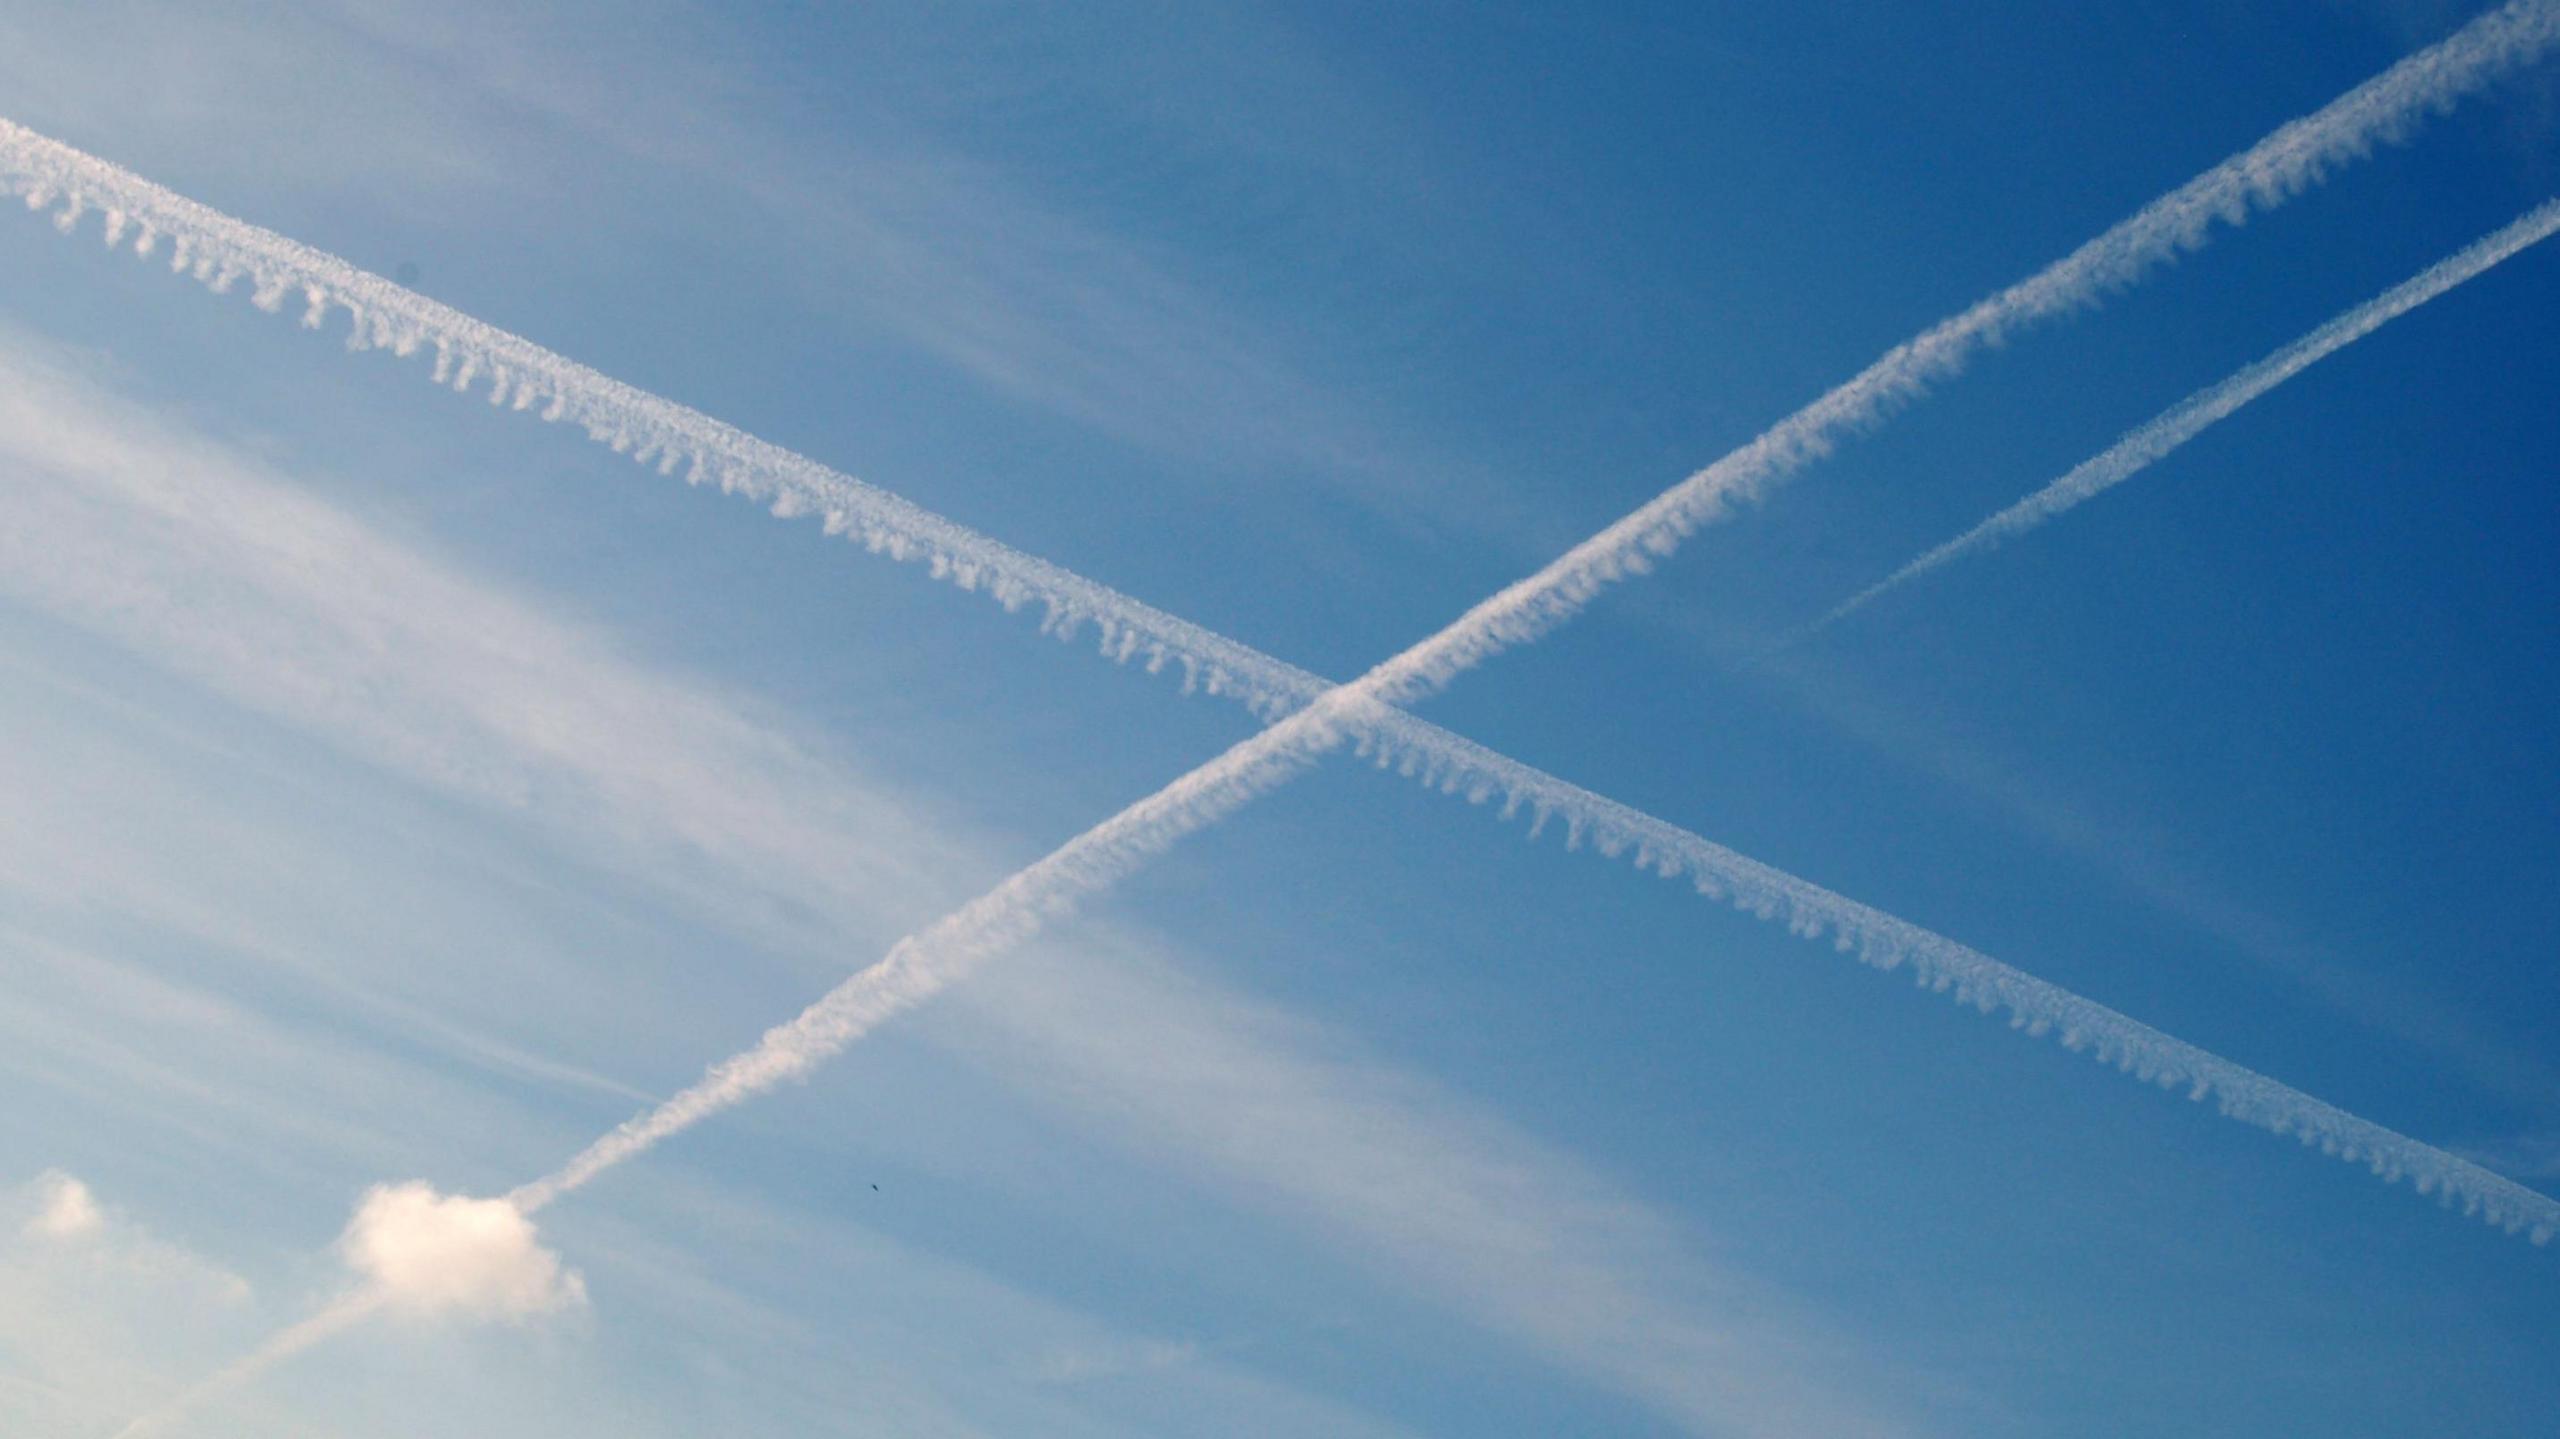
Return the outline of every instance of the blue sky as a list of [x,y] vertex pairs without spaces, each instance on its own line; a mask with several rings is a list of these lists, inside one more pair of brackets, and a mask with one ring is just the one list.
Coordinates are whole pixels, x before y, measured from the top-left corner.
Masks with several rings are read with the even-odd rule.
[[[1194,621],[1336,678],[1386,657],[1964,306],[2470,18],[2464,5],[2322,3],[2247,8],[1808,6],[1722,17],[1679,7],[998,8],[21,5],[0,20],[0,114],[763,436]],[[540,1216],[584,1298],[498,1324],[399,1316],[333,1338],[182,1423],[310,1435],[1248,1433],[2535,1434],[2556,1404],[2554,1256],[1663,884],[1339,760],[1220,825],[814,1076],[688,1132]],[[347,1282],[334,1243],[368,1185],[411,1179],[481,1196],[529,1179],[1012,870],[1251,732],[1252,719],[793,523],[419,383],[424,365],[364,356],[23,215],[0,234],[0,830],[0,1411],[12,1433],[102,1435],[324,1303]],[[1455,731],[1948,936],[2535,1188],[2560,1186],[2551,725],[2557,253],[2531,250],[2326,361],[2103,499],[1763,660],[1792,629],[2164,409],[2551,196],[2560,68],[2543,62],[2090,312],[2025,333],[1540,643],[1489,663],[1425,709]]]

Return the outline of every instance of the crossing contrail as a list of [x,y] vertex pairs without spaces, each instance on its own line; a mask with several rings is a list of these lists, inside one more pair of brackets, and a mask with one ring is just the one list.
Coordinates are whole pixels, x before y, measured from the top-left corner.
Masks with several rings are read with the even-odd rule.
[[[1390,738],[1368,754],[1435,787],[1481,800],[1497,788],[1512,796],[1505,817],[1523,804],[1566,821],[1569,844],[1583,843],[1664,877],[1686,877],[1695,889],[1885,971],[1908,967],[1917,984],[2114,1067],[2147,1083],[2215,1100],[2220,1113],[2351,1162],[2541,1246],[2560,1231],[2560,1202],[2466,1160],[2348,1112],[1928,930],[1838,894],[1360,697],[1363,678],[1242,743],[1081,835],[893,949],[746,1050],[709,1068],[696,1084],[602,1136],[557,1169],[502,1196],[527,1217],[679,1132],[813,1070],[887,1020],[933,997],[989,957],[1028,940],[1187,835],[1237,810],[1336,746],[1362,709]],[[116,1439],[134,1439],[380,1311],[387,1301],[377,1290],[357,1290],[272,1338],[249,1356],[125,1427]]]
[[[892,950],[680,1094],[619,1127],[557,1170],[508,1196],[530,1213],[696,1122],[812,1069],[882,1022],[938,993],[988,956],[1023,942],[1161,852],[1289,779],[1348,738],[1444,787],[1558,816],[1605,848],[1635,847],[1638,862],[1665,873],[1681,872],[1807,934],[1825,932],[1881,968],[1909,962],[1920,980],[1987,1009],[2007,1009],[2018,1028],[2059,1036],[2143,1077],[2219,1096],[2222,1112],[2365,1163],[2386,1180],[2407,1175],[2498,1225],[2546,1241],[2560,1218],[2553,1201],[2458,1158],[2358,1118],[1945,939],[1717,847],[1699,837],[1476,746],[1394,707],[1436,689],[1476,662],[1568,619],[1590,596],[1728,509],[1730,497],[1822,453],[1836,433],[1866,423],[2018,325],[2083,303],[2201,240],[2212,223],[2280,202],[2372,144],[2560,40],[2560,5],[2516,2],[2493,12],[2158,200],[2060,262],[1906,344],[1789,420],[1347,685],[1323,690],[1304,707],[1074,839]],[[1245,650],[1257,672],[1277,662]]]
[[1928,551],[1791,636],[1789,642],[1807,638],[1893,590],[1969,554],[1979,553],[2036,527],[2141,472],[2215,424],[2321,360],[2560,231],[2560,200],[2555,198],[2383,294],[2337,316],[2287,346],[2186,399],[2127,434],[2113,446],[1960,535]]
[[2035,322],[2082,308],[2207,240],[2216,222],[2237,225],[2254,211],[2273,208],[2464,96],[2560,45],[2560,2],[2516,0],[2472,21],[2461,30],[2160,197],[2054,264],[1898,346],[1858,375],[1569,551],[1535,574],[1483,601],[1424,646],[1401,678],[1377,697],[1399,706],[1442,688],[1459,673],[1514,645],[1530,642],[1571,617],[1604,588],[1647,570],[1694,533],[1913,398],[1960,371],[1973,354]]
[[[625,1123],[554,1171],[505,1197],[528,1216],[690,1125],[809,1071],[884,1021],[939,992],[989,956],[1026,940],[1188,835],[1247,804],[1357,734],[1385,758],[1479,795],[1495,786],[1589,828],[1602,846],[1635,844],[1639,861],[1835,942],[1881,968],[1910,964],[1920,981],[2154,1082],[2217,1097],[2224,1114],[2302,1139],[2543,1244],[2560,1225],[2560,1204],[2477,1166],[2357,1117],[1945,939],[1469,744],[1391,708],[1430,694],[1481,661],[1563,624],[1607,586],[1647,570],[1694,532],[1961,368],[1973,353],[2028,324],[2076,309],[2207,240],[2212,227],[2273,207],[2504,73],[2541,57],[2560,37],[2560,3],[2515,0],[2159,199],[2045,270],[1899,346],[1856,377],[1352,683],[1311,692],[1264,682],[1264,657],[673,402],[639,391],[327,255],[197,204],[100,160],[0,120],[0,181],[69,229],[96,207],[111,245],[133,227],[141,254],[168,239],[174,266],[221,290],[249,278],[254,302],[271,311],[298,289],[314,328],[337,306],[352,313],[354,346],[437,352],[435,378],[463,391],[486,372],[491,403],[577,420],[602,443],[771,503],[778,514],[823,513],[827,526],[1014,607],[1036,599],[1061,633],[1091,620],[1114,658],[1174,659],[1211,690],[1233,689],[1275,724],[1105,821],[916,935],[669,1101]],[[272,1364],[281,1336],[248,1362]],[[237,1380],[226,1370],[199,1393]]]
[[[1045,628],[1068,636],[1090,621],[1106,656],[1181,667],[1187,683],[1236,695],[1266,719],[1311,702],[1322,689],[1220,637],[671,400],[639,390],[328,254],[210,208],[65,144],[0,119],[0,185],[69,231],[94,210],[107,241],[149,256],[166,245],[171,267],[224,291],[246,282],[254,304],[273,312],[299,296],[308,327],[346,311],[351,347],[410,355],[433,350],[432,378],[465,392],[484,379],[491,404],[579,423],[591,437],[641,461],[769,503],[778,515],[818,514],[826,527],[1014,609],[1037,602]],[[1435,691],[1463,671],[1564,621],[1609,585],[1646,570],[1698,529],[1960,370],[1977,351],[2030,325],[2084,307],[2258,211],[2269,210],[2560,45],[2560,0],[2512,0],[2162,196],[2048,267],[1896,347],[1856,376],[1448,626],[1381,698],[1398,705]]]
[[1185,836],[1248,804],[1363,728],[1388,737],[1370,744],[1371,757],[1443,790],[1481,798],[1506,793],[1506,814],[1524,806],[1565,821],[1570,838],[1665,877],[1687,877],[1696,889],[1887,971],[1908,967],[1917,983],[1987,1013],[2005,1013],[2012,1028],[2058,1041],[2147,1082],[2215,1099],[2222,1114],[2363,1165],[2388,1182],[2406,1179],[2469,1214],[2543,1245],[2560,1229],[2560,1203],[2461,1158],[2335,1107],[1947,938],[1720,846],[1695,834],[1377,704],[1373,692],[1389,683],[1398,661],[1390,661],[1085,832],[959,910],[905,940],[748,1050],[711,1068],[698,1083],[613,1131],[554,1172],[507,1196],[531,1213],[692,1124],[811,1070],[881,1023],[947,988],[985,958],[1026,941]]

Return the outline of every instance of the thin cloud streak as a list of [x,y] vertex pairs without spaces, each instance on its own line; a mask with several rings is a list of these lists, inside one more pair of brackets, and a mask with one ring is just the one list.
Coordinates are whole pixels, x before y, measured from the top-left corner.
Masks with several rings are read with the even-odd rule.
[[433,350],[432,380],[466,394],[485,377],[491,406],[577,423],[595,440],[644,463],[768,503],[778,516],[819,515],[825,526],[895,560],[924,563],[934,577],[988,595],[1009,610],[1041,605],[1043,630],[1069,636],[1090,621],[1114,661],[1142,660],[1150,671],[1178,664],[1189,687],[1234,694],[1265,716],[1309,701],[1325,687],[1316,679],[837,471],[663,398],[637,389],[329,255],[193,201],[97,158],[0,119],[0,191],[19,195],[33,211],[63,201],[55,221],[68,233],[92,210],[100,212],[104,240],[150,257],[166,246],[170,267],[222,293],[247,280],[254,305],[274,313],[299,294],[306,327],[318,329],[335,309],[351,315],[350,350],[382,349],[403,357]]
[[[769,503],[780,516],[814,513],[875,552],[927,564],[934,576],[988,594],[1009,610],[1039,602],[1045,629],[1069,636],[1089,620],[1110,658],[1181,665],[1188,686],[1234,692],[1265,719],[1315,701],[1322,682],[1135,600],[1020,552],[826,466],[617,380],[317,250],[195,202],[75,148],[0,119],[0,186],[40,211],[61,201],[54,220],[67,234],[92,209],[101,213],[103,239],[149,256],[166,240],[171,268],[224,292],[247,278],[255,305],[276,312],[297,292],[313,329],[339,309],[351,316],[350,348],[435,353],[433,379],[466,393],[485,375],[491,404],[578,422],[592,438],[645,463]],[[1415,650],[1377,697],[1401,705],[1436,691],[1470,667],[1562,624],[1608,586],[1645,571],[1689,536],[1962,368],[1976,352],[2033,324],[2078,310],[2209,241],[2214,228],[2275,207],[2560,45],[2560,0],[2512,0],[2309,115],[2296,120],[2148,205],[2055,263],[1891,350],[1866,370],[1526,578],[1487,599]]]
[[2281,1132],[2299,1132],[2390,1177],[2409,1172],[2498,1223],[2544,1230],[2549,1201],[2337,1111],[1982,957],[1479,748],[1390,708],[1430,693],[1501,649],[1536,638],[1773,479],[1807,463],[2022,325],[2070,311],[2206,240],[2214,226],[2278,204],[2431,113],[2545,52],[2560,35],[2560,4],[2515,1],[2159,199],[2056,264],[1896,349],[1848,383],[1406,651],[1340,688],[671,402],[634,389],[324,254],[204,207],[76,150],[0,121],[0,177],[36,210],[63,200],[56,220],[67,230],[94,207],[112,244],[131,231],[142,254],[168,240],[172,266],[221,290],[249,277],[255,303],[272,311],[299,288],[314,327],[336,306],[353,314],[352,344],[406,354],[434,347],[437,379],[464,391],[485,371],[491,402],[577,421],[612,447],[771,502],[782,515],[816,509],[872,547],[1014,606],[1039,598],[1060,632],[1092,619],[1113,657],[1176,658],[1211,690],[1237,689],[1261,713],[1305,705],[924,930],[680,1094],[510,1196],[529,1213],[689,1125],[812,1068],[880,1023],[939,991],[987,956],[1023,941],[1194,831],[1226,816],[1356,735],[1378,757],[1478,799],[1503,789],[1506,814],[1525,804],[1591,830],[1604,848],[1633,843],[1642,864],[1688,872],[1810,930],[1830,929],[1886,968],[1910,959],[1923,980],[2010,1013],[2023,1029],[2053,1029],[2140,1074],[2222,1095],[2225,1111]]
[[2223,1113],[2446,1196],[2469,1213],[2543,1243],[2560,1227],[2560,1204],[2443,1152],[2359,1118],[1960,945],[1501,756],[1391,708],[1429,693],[1498,650],[1536,637],[1572,616],[1600,587],[1640,571],[1700,525],[1729,512],[1729,496],[1826,452],[1831,434],[1869,422],[2019,324],[2079,305],[2203,239],[2212,224],[2281,202],[2405,122],[2560,40],[2560,5],[2516,3],[2494,13],[2150,205],[2057,265],[1896,350],[1856,379],[1441,630],[1113,816],[924,930],[656,1109],[642,1113],[510,1197],[531,1213],[693,1124],[813,1069],[885,1021],[935,995],[992,955],[1027,940],[1178,842],[1282,784],[1354,735],[1379,760],[1479,801],[1502,789],[1506,815],[1528,804],[1661,873],[1689,873],[1702,890],[1836,943],[1882,969],[1910,963],[1919,982],[2095,1056],[2147,1081],[2217,1097]]
[[168,1401],[130,1421],[115,1432],[112,1439],[140,1439],[158,1432],[212,1401],[244,1387],[273,1368],[362,1323],[391,1306],[392,1296],[386,1289],[371,1287],[350,1291],[317,1312],[275,1333],[256,1351]]
[[1428,732],[1429,750],[1368,746],[1369,757],[1433,787],[1481,801],[1498,789],[1516,798],[1503,809],[1563,818],[1569,846],[1583,843],[1663,877],[1686,876],[1699,891],[1886,971],[1908,966],[1915,982],[1987,1014],[2005,1013],[2013,1030],[2048,1037],[2148,1083],[2216,1101],[2220,1113],[2365,1167],[2386,1182],[2408,1181],[2464,1213],[2544,1245],[2560,1228],[2560,1203],[2431,1145],[2373,1123],[1940,935],[1720,846],[1696,834],[1378,705],[1366,694],[1375,670],[1129,807],[917,934],[664,1104],[616,1128],[556,1171],[510,1193],[529,1214],[700,1121],[812,1070],[887,1020],[929,999],[995,954],[1025,942],[1186,837],[1279,786],[1365,725]]
[[[784,717],[739,715],[747,700],[634,666],[604,640],[369,528],[256,461],[13,347],[0,327],[0,590],[391,772],[505,815],[522,809],[521,793],[576,794],[581,847],[641,879],[720,906],[714,922],[758,934],[761,908],[739,894],[797,894],[814,910],[787,938],[802,953],[817,926],[841,936],[914,904],[927,878],[901,864],[876,884],[854,876],[878,848],[958,874],[1002,874],[984,846],[936,836],[937,817],[865,798],[860,772],[793,744]],[[1348,1064],[1291,1018],[1220,997],[1167,962],[1082,993],[1080,1013],[1014,1017],[1054,1059],[1029,1091],[1104,1125],[1141,1109],[1184,1165],[1234,1177],[1253,1200],[1411,1280],[1443,1308],[1632,1399],[1679,1414],[1726,1413],[1758,1394],[1773,1408],[1861,1410],[1867,1365],[1849,1341],[1826,1339],[1760,1301],[1738,1339],[1733,1296],[1750,1285],[1689,1251],[1678,1226],[1571,1159],[1384,1064]],[[28,884],[128,912],[138,903],[211,942],[261,949],[261,927],[221,908],[260,889],[190,856],[264,852],[264,829],[221,825],[216,791],[167,788],[215,756],[188,748],[166,766],[134,767],[123,729],[98,730],[89,706],[35,731],[18,762],[34,805],[18,818]],[[162,1001],[101,1006],[100,1033],[123,1035],[154,1066],[120,1087],[162,1097],[199,1079],[169,1065],[169,1029],[123,1026],[155,1006],[202,1008],[201,1027],[270,1054],[308,1047],[191,987]],[[285,1100],[321,1070],[299,1066],[195,1098],[263,1135],[310,1118]],[[183,825],[150,824],[153,863],[87,872],[60,823],[131,860],[115,817],[176,794]],[[346,885],[350,876],[297,846],[274,859],[301,884]],[[1200,1062],[1182,1080],[1150,1087],[1139,1072],[1174,1042]],[[335,1154],[378,1145],[379,1135],[329,1123],[310,1141]],[[439,1095],[399,1066],[374,1109]],[[627,843],[639,831],[690,834],[684,854]],[[183,1411],[200,1428],[231,1410],[219,1392]],[[172,1389],[131,1387],[117,1422]],[[1243,1116],[1223,1096],[1249,1090],[1276,1102]],[[116,780],[102,791],[75,780],[103,770]],[[1571,1292],[1584,1328],[1554,1307]],[[1119,1048],[1132,1024],[1152,1045]],[[1828,1432],[1881,1431],[1873,1417]],[[53,731],[97,745],[64,750]],[[330,950],[328,931],[296,940]]]
[[1369,1275],[1397,1275],[1439,1295],[1471,1319],[1707,1435],[1870,1437],[1936,1431],[1908,1408],[1910,1376],[1891,1358],[1746,1275],[1697,1257],[1678,1229],[1580,1162],[1421,1078],[1370,1058],[1356,1037],[1310,1029],[1304,1020],[1174,969],[1139,945],[1110,942],[1045,947],[1038,962],[1009,966],[949,996],[975,1022],[937,1034],[1029,1092],[1069,1102],[1109,1139],[1143,1153],[1168,1151],[1225,1178],[1240,1203],[1274,1210]]
[[2215,424],[2329,356],[2560,231],[2560,198],[2539,205],[2513,222],[2384,293],[2337,316],[2278,351],[2193,394],[2039,490],[1932,549],[1842,603],[1789,638],[1790,645],[1813,636],[1888,593],[1968,555],[1983,552],[2031,530],[2142,472]]
[[1962,370],[1973,355],[2033,324],[2085,308],[2179,255],[2203,247],[2217,223],[2237,226],[2255,212],[2273,209],[2465,96],[2560,46],[2560,2],[2515,0],[2342,96],[2152,202],[2052,265],[1898,346],[1861,373],[1561,556],[1540,571],[1487,599],[1400,659],[1405,672],[1376,697],[1401,706],[1443,688],[1458,674],[1515,645],[1531,642],[1571,618],[1605,588],[1648,570],[1692,535],[1882,418]]
[[[1897,348],[1857,377],[1410,648],[1139,801],[915,936],[665,1104],[630,1121],[508,1199],[529,1215],[676,1132],[814,1068],[890,1017],[930,997],[991,955],[1026,940],[1164,850],[1292,777],[1355,731],[1377,732],[1394,706],[1431,694],[1477,663],[1562,625],[1607,586],[1647,570],[1694,532],[1961,368],[1974,352],[2027,324],[2081,307],[2206,239],[2212,227],[2276,205],[2560,39],[2560,5],[2517,0],[2151,204],[2055,265]],[[334,303],[353,312],[355,342],[409,353],[432,343],[440,379],[463,391],[487,367],[491,402],[580,420],[594,437],[670,473],[677,464],[795,514],[823,496],[829,530],[851,530],[896,558],[920,557],[968,589],[983,585],[1008,608],[1042,598],[1050,629],[1096,621],[1107,653],[1179,658],[1195,677],[1209,649],[1243,650],[1148,608],[1121,617],[1096,607],[1126,598],[969,532],[884,492],[590,370],[293,242],[204,208],[96,159],[0,121],[0,174],[38,210],[62,193],[66,231],[91,204],[103,209],[110,244],[139,221],[143,251],[169,232],[173,265],[220,289],[250,275],[255,302],[272,311],[300,287],[315,328]],[[2036,1033],[2053,1031],[2144,1079],[2219,1095],[2223,1112],[2365,1163],[2386,1180],[2408,1175],[2489,1221],[2545,1242],[2560,1223],[2560,1205],[1927,932],[1665,826],[1638,858],[1753,895],[1803,933],[1831,933],[1883,968],[1909,961],[1921,980]],[[1648,818],[1590,795],[1604,820],[1637,835]],[[1285,696],[1246,689],[1257,713],[1277,712]],[[1212,665],[1205,680],[1214,691],[1231,678]],[[1488,751],[1473,772],[1501,772]]]

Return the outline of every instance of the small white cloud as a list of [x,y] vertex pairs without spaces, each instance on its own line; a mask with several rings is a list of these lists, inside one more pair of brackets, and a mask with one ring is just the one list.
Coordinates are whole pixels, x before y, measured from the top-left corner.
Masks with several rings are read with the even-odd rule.
[[1049,1351],[1033,1368],[1032,1376],[1042,1383],[1071,1384],[1154,1373],[1191,1364],[1203,1356],[1199,1342],[1155,1339],[1133,1339],[1107,1344],[1091,1344]]
[[[15,1243],[0,1243],[0,1297],[14,1284],[30,1286],[57,1281],[103,1295],[130,1289],[152,1293],[152,1305],[165,1306],[179,1300],[233,1306],[252,1297],[248,1281],[185,1247],[162,1241],[121,1215],[108,1212],[86,1182],[62,1170],[47,1170],[25,1183],[0,1190],[0,1236],[14,1231]],[[0,1351],[7,1348],[5,1333],[0,1333]]]
[[345,1262],[390,1297],[395,1306],[415,1313],[520,1320],[585,1303],[583,1279],[539,1243],[532,1220],[507,1201],[441,1194],[422,1181],[376,1186],[366,1193],[339,1244]]
[[153,1236],[117,1204],[104,1203],[86,1182],[57,1169],[23,1182],[0,1184],[0,1354],[8,1360],[0,1375],[0,1431],[13,1439],[105,1434],[116,1419],[138,1412],[170,1391],[178,1375],[198,1373],[236,1352],[244,1326],[261,1317],[250,1284],[206,1254]]
[[86,1183],[62,1171],[46,1171],[32,1185],[38,1209],[23,1225],[22,1233],[31,1238],[68,1242],[94,1237],[104,1228],[105,1218]]

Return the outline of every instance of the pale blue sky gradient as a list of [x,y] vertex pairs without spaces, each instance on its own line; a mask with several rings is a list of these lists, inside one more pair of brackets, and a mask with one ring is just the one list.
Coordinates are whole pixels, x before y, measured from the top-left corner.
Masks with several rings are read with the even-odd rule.
[[[368,0],[303,8],[29,3],[0,16],[0,113],[440,299],[1315,671],[1356,674],[1951,313],[2467,19],[2451,3],[2097,7],[1164,7],[443,5]],[[1919,1435],[2536,1434],[2559,1408],[2560,1259],[1649,879],[1342,762],[1189,843],[1077,922],[791,1088],[692,1132],[542,1216],[589,1304],[526,1327],[384,1324],[305,1355],[187,1430],[324,1435],[1889,1433]],[[21,215],[0,233],[0,1039],[0,1429],[97,1436],[305,1313],[343,1281],[331,1244],[367,1184],[412,1177],[484,1195],[534,1176],[964,898],[1249,732],[1250,720],[855,549],[530,423]],[[1762,664],[1768,644],[2176,401],[2508,221],[2560,185],[2560,67],[2540,65],[2091,313],[2022,337],[1551,638],[1473,673],[1426,712],[1460,733],[1938,931],[2546,1192],[2560,1182],[2554,514],[2560,253],[2530,252],[2345,350],[2106,497]],[[76,1247],[22,1231],[52,1170],[84,1180],[105,1217]]]

